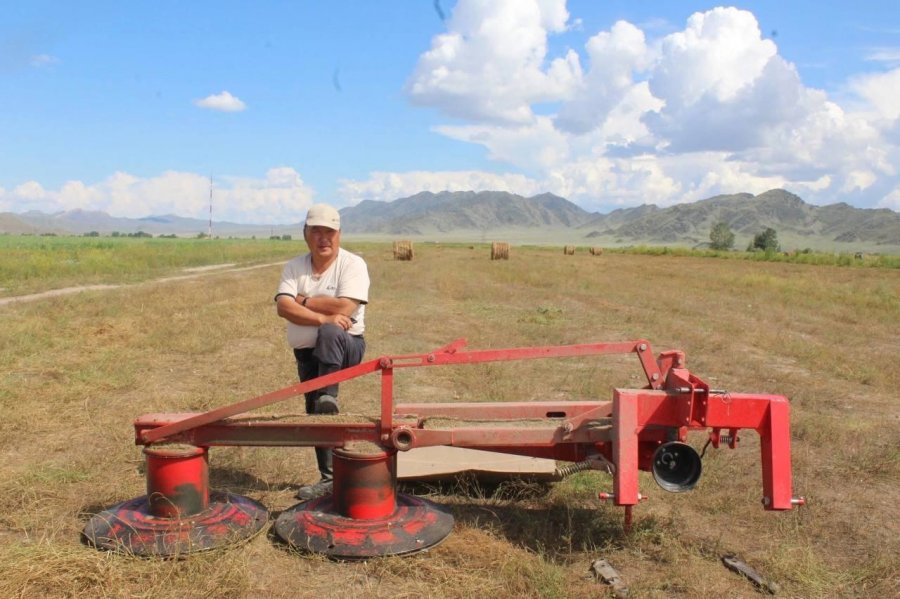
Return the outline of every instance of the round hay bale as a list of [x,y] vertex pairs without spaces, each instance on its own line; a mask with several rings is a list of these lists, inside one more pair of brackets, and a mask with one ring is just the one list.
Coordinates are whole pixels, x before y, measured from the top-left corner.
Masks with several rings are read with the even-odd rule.
[[597,256],[602,255],[603,251],[603,247],[591,247],[590,250],[591,255],[593,255]]
[[394,241],[393,246],[393,255],[395,260],[401,260],[408,261],[412,260],[414,256],[413,245],[411,241],[405,240],[400,241]]
[[491,248],[491,260],[500,260],[498,259],[509,260],[509,244],[505,242],[493,242]]
[[564,254],[567,255],[574,255],[575,251],[575,246],[570,245],[566,245],[565,247],[564,245]]

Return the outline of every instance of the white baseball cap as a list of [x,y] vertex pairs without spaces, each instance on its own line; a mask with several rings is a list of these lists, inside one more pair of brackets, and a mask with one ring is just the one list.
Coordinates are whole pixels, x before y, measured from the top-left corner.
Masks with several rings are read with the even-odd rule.
[[306,219],[306,226],[322,226],[336,230],[340,230],[340,216],[338,211],[329,205],[323,204],[315,204],[309,208]]

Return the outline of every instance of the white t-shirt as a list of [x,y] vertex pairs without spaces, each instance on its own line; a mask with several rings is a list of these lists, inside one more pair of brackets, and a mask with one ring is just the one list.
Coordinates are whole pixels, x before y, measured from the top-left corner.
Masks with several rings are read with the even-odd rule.
[[[299,256],[291,260],[285,265],[276,295],[287,294],[293,296],[302,295],[307,297],[324,296],[349,298],[360,302],[351,317],[355,322],[348,331],[351,335],[362,335],[365,328],[364,322],[365,306],[368,300],[369,278],[366,262],[359,256],[339,247],[338,256],[326,271],[320,275],[314,275],[310,254]],[[307,348],[315,346],[318,330],[318,326],[303,326],[287,322],[287,339],[292,348]]]

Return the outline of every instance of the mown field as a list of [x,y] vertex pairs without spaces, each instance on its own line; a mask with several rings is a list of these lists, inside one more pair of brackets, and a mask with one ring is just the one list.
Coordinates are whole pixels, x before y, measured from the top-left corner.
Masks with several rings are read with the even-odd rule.
[[[636,597],[755,597],[753,585],[722,567],[721,555],[734,553],[781,586],[781,597],[887,597],[900,595],[900,373],[896,366],[900,321],[900,272],[895,268],[861,268],[678,255],[617,253],[563,255],[560,248],[512,247],[509,261],[490,261],[488,246],[419,244],[413,262],[394,262],[389,244],[346,244],[368,260],[372,281],[366,356],[429,351],[464,336],[472,349],[649,339],[656,351],[683,349],[690,369],[713,386],[734,391],[785,394],[791,401],[795,493],[808,497],[808,507],[782,514],[762,510],[758,441],[746,432],[738,449],[707,452],[701,483],[690,494],[666,494],[644,475],[641,489],[652,498],[635,509],[635,529],[623,533],[620,509],[598,502],[596,492],[612,490],[609,476],[587,471],[551,485],[506,484],[495,492],[467,485],[434,490],[431,499],[448,507],[457,523],[446,542],[420,555],[344,564],[292,553],[262,534],[242,545],[178,560],[138,559],[97,551],[81,543],[80,532],[89,518],[103,508],[145,493],[141,451],[133,443],[132,421],[142,413],[206,410],[294,384],[296,371],[271,299],[281,270],[278,265],[155,281],[215,262],[247,266],[276,263],[304,250],[301,242],[141,240],[99,249],[90,276],[78,271],[87,261],[82,239],[11,251],[8,239],[0,255],[3,297],[81,283],[129,283],[123,287],[0,305],[0,597],[43,597],[602,597],[608,590],[587,575],[592,560],[602,557],[614,565]],[[611,388],[642,384],[636,360],[627,358],[564,359],[398,371],[395,391],[398,401],[506,401],[611,398]],[[211,453],[211,486],[258,499],[274,514],[292,505],[297,487],[317,479],[311,449],[214,448]],[[342,408],[359,413],[377,412],[377,380],[366,378],[341,387]],[[302,398],[269,408],[280,413],[302,411]]]

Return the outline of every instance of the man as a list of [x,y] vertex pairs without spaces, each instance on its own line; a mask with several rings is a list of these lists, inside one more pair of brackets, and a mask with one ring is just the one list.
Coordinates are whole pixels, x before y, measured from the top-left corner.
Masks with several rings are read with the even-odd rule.
[[[301,382],[359,364],[366,349],[363,336],[365,307],[368,301],[369,278],[366,263],[361,257],[340,248],[340,214],[332,207],[322,203],[309,207],[303,231],[309,253],[294,258],[285,265],[275,299],[278,315],[287,321],[287,340],[293,349]],[[298,499],[309,500],[332,491],[332,449],[315,447],[321,479],[318,483],[301,488],[297,495]],[[305,395],[307,414],[338,414],[338,384],[333,384]]]

